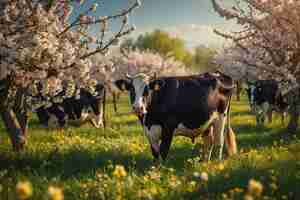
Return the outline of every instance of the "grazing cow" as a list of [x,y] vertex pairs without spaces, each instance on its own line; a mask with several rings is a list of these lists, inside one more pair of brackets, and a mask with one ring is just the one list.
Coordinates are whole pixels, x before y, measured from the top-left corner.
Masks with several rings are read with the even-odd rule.
[[[35,111],[36,111],[41,124],[47,127],[51,115],[55,116],[57,120],[60,127],[64,126],[66,118],[70,121],[85,121],[89,120],[96,128],[99,128],[105,126],[105,108],[106,92],[103,84],[99,83],[94,83],[93,87],[76,89],[70,93],[66,87],[59,93],[54,97],[51,98],[46,105],[39,106]],[[45,98],[40,94],[34,97],[38,102],[39,98]],[[77,91],[77,94],[74,92]]]
[[[219,147],[218,158],[222,160],[222,153],[224,142],[224,137],[225,123],[229,121],[228,115],[230,106],[230,101],[234,85],[231,78],[219,72],[215,73],[208,73],[200,75],[177,77],[163,77],[150,81],[148,76],[142,74],[138,74],[133,77],[126,79],[116,81],[116,84],[119,89],[129,91],[130,99],[134,112],[136,113],[143,127],[150,144],[153,156],[157,161],[160,157],[165,160],[167,156],[173,137],[179,135],[188,137],[193,140],[202,133],[205,137],[205,159],[210,160],[212,151],[215,144]],[[236,153],[236,146],[234,134],[228,125],[225,139],[229,149],[229,153]]]
[[284,100],[279,90],[278,83],[277,81],[273,80],[257,80],[256,82],[252,83],[248,83],[248,87],[247,91],[248,97],[252,111],[256,114],[256,120],[258,125],[263,125],[265,121],[266,116],[268,116],[269,123],[270,122],[272,122],[272,112],[275,111],[279,112],[281,115],[281,119],[282,125],[284,122],[284,117],[286,110],[287,112],[288,105]]
[[120,98],[121,92],[116,86],[114,83],[115,82],[110,80],[105,82],[105,86],[107,90],[107,93],[111,95],[112,97],[113,108],[115,113],[118,113],[117,102]]

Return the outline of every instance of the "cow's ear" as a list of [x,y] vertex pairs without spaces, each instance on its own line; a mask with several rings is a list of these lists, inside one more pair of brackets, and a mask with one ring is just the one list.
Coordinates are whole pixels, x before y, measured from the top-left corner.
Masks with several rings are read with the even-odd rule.
[[151,81],[149,84],[149,86],[150,90],[159,91],[164,85],[164,81],[162,80],[153,80],[155,81]]
[[114,82],[117,88],[122,91],[127,91],[125,90],[129,91],[132,84],[130,80],[129,80],[122,79],[118,80]]

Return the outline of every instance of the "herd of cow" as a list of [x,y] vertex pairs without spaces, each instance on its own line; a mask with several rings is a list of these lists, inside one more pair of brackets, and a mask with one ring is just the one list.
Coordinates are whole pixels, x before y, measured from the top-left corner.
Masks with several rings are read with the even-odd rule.
[[96,128],[105,127],[105,109],[106,91],[103,83],[95,82],[93,91],[89,88],[81,87],[72,89],[70,93],[67,83],[62,89],[62,90],[50,98],[42,95],[42,87],[39,83],[37,86],[37,90],[36,94],[30,96],[31,102],[48,102],[45,104],[40,105],[35,109],[33,109],[37,114],[40,124],[45,127],[48,127],[50,118],[53,117],[59,127],[64,127],[67,121],[76,121],[81,122],[90,121]]
[[[193,143],[196,137],[202,136],[204,141],[203,150],[203,159],[208,160],[214,155],[219,159],[222,159],[224,144],[229,156],[237,152],[237,146],[234,132],[230,126],[230,111],[231,99],[235,86],[234,82],[232,78],[218,71],[213,73],[207,73],[196,75],[176,77],[152,77],[142,73],[131,76],[127,75],[125,79],[121,79],[114,82],[118,89],[129,93],[130,101],[133,111],[138,117],[150,144],[153,156],[155,160],[166,159],[174,136],[184,136],[190,138]],[[83,88],[77,89],[77,95],[72,95],[58,103],[53,103],[49,106],[45,106],[39,107],[36,111],[41,124],[47,127],[50,116],[54,115],[57,119],[59,125],[64,126],[67,119],[85,121],[88,119],[97,128],[105,126],[105,104],[106,92],[103,84],[97,82],[96,87],[96,93],[92,93]],[[264,123],[266,115],[270,116],[274,110],[283,113],[287,110],[288,106],[280,94],[277,81],[271,80],[259,80],[253,83],[248,83],[247,93],[252,111],[256,113],[257,123],[260,124]],[[65,95],[65,89],[57,95]],[[40,94],[34,98],[43,98]],[[218,151],[213,151],[215,147]]]

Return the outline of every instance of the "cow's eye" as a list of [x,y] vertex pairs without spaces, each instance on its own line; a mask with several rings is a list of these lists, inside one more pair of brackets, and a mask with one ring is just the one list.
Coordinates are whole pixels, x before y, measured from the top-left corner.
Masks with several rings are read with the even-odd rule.
[[144,89],[143,96],[148,96],[149,94],[149,87],[147,85]]

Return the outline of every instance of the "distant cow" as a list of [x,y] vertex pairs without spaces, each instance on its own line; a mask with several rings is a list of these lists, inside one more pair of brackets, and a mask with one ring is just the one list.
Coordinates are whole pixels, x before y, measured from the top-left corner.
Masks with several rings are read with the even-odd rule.
[[[218,158],[222,160],[222,153],[224,142],[224,137],[225,123],[230,121],[226,120],[229,112],[231,95],[234,87],[232,79],[218,71],[217,73],[208,73],[200,75],[176,77],[163,77],[153,80],[149,80],[149,77],[143,74],[139,74],[115,82],[119,89],[129,91],[130,98],[133,110],[137,114],[146,134],[151,146],[152,154],[156,160],[160,158],[165,160],[169,151],[173,136],[179,135],[188,137],[193,140],[202,133],[204,135],[205,143],[205,158],[209,160],[215,143],[219,147]],[[228,149],[230,153],[236,153],[236,148],[235,137],[228,124],[228,128],[226,132],[225,142],[228,144]]]
[[248,83],[248,87],[247,91],[248,97],[252,111],[256,114],[256,120],[258,125],[263,125],[265,121],[266,116],[268,116],[269,122],[272,122],[272,112],[275,111],[280,113],[281,115],[281,120],[283,124],[284,122],[284,117],[286,110],[287,112],[288,105],[284,100],[279,90],[278,83],[276,80],[258,80],[252,83]]
[[[97,128],[105,126],[105,106],[106,94],[103,84],[97,83],[93,89],[89,88],[80,88],[76,90],[77,92],[70,95],[65,88],[59,93],[54,97],[49,100],[47,104],[39,107],[35,110],[42,125],[47,126],[51,115],[52,115],[56,118],[58,123],[61,127],[65,125],[65,120],[72,121],[84,121],[88,120]],[[33,97],[36,98],[46,98],[41,95]],[[58,101],[55,99],[59,99]]]

